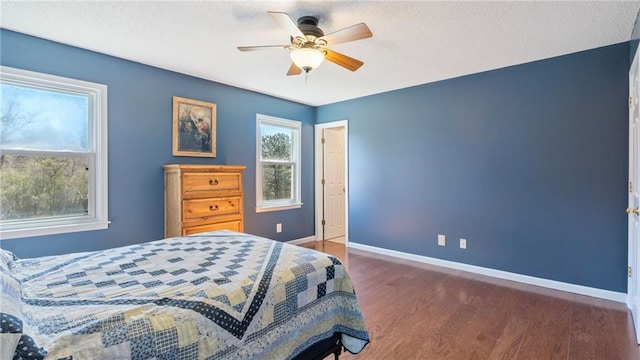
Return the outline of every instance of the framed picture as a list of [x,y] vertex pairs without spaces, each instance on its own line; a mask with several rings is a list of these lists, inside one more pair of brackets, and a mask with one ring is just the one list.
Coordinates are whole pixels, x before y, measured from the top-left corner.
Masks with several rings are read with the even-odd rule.
[[173,156],[216,157],[216,104],[173,96]]

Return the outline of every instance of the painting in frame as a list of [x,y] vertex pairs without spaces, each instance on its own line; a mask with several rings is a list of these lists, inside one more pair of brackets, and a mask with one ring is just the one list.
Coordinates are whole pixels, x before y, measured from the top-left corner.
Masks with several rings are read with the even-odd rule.
[[174,96],[173,99],[173,156],[216,157],[216,104]]

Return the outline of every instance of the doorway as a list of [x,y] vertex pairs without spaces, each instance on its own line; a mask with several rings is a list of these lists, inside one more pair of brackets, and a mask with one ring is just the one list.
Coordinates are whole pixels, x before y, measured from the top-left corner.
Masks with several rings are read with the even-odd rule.
[[627,305],[632,314],[637,342],[640,343],[640,276],[640,251],[639,247],[640,235],[640,122],[639,89],[640,66],[639,61],[640,48],[638,48],[635,54],[634,59],[629,74],[629,163],[628,206],[627,210],[628,216],[628,276]]
[[315,125],[315,165],[316,235],[316,241],[329,241],[347,244],[348,240],[348,124],[346,120],[332,122]]

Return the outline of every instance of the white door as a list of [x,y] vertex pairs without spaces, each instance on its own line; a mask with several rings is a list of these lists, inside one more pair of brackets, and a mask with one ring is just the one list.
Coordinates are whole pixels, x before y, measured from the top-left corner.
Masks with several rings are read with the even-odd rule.
[[638,97],[639,93],[638,86],[640,69],[639,58],[639,50],[635,55],[629,75],[629,195],[627,212],[628,214],[628,258],[629,266],[628,289],[627,304],[632,313],[637,340],[640,344],[640,299],[639,294],[640,280],[639,256],[640,220],[640,114]]
[[345,179],[345,162],[344,129],[342,126],[337,128],[329,128],[323,129],[324,147],[324,178],[325,182],[324,191],[324,209],[325,231],[325,240],[337,239],[338,238],[343,239],[345,234],[345,192],[346,188]]

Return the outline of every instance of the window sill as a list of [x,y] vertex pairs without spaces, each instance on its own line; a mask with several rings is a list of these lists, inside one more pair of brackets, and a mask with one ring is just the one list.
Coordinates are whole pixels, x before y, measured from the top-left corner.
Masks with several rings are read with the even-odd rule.
[[85,231],[100,230],[107,229],[111,221],[94,221],[90,222],[83,222],[67,224],[49,225],[36,226],[29,228],[21,228],[9,230],[2,230],[0,233],[0,240],[40,236],[52,235],[66,233]]
[[279,205],[270,206],[256,207],[255,209],[256,213],[260,213],[267,212],[285,210],[301,208],[303,204],[301,203],[297,203],[293,204]]

